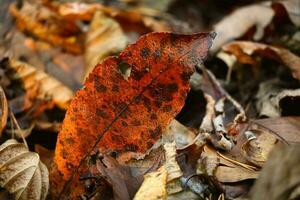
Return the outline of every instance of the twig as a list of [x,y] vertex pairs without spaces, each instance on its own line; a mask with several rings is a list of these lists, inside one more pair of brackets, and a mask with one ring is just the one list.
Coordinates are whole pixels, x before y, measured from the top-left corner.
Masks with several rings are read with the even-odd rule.
[[13,113],[10,111],[11,118],[16,126],[18,130],[20,133],[21,137],[23,141],[23,142],[27,148],[28,149],[29,149],[25,138],[23,134],[23,132],[18,123]]

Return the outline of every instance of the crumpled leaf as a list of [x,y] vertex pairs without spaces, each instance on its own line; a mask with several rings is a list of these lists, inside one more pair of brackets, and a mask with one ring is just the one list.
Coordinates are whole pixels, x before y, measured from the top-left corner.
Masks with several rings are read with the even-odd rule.
[[[211,44],[214,34],[206,33],[200,33],[192,35],[178,35],[170,33],[153,33],[143,36],[134,44],[129,46],[117,57],[111,57],[96,66],[85,82],[85,88],[78,91],[67,112],[57,143],[55,155],[55,160],[59,171],[63,176],[64,181],[53,180],[56,189],[60,190],[67,180],[67,186],[62,194],[74,199],[80,191],[69,186],[77,183],[78,175],[87,169],[86,162],[91,152],[98,149],[104,153],[113,153],[119,161],[123,162],[133,157],[141,156],[160,138],[161,134],[175,115],[179,112],[182,107],[189,88],[189,77],[194,69],[190,68],[204,59]],[[124,69],[132,69],[129,78],[124,78]]]
[[85,63],[86,61],[85,77],[91,72],[94,66],[100,62],[106,57],[110,55],[116,54],[124,49],[127,43],[127,39],[120,26],[115,20],[111,18],[106,16],[102,11],[96,11],[90,25],[89,30],[86,37],[85,52]]
[[[300,161],[300,150],[299,145],[282,145],[277,145],[271,153],[268,160],[260,174],[258,179],[252,189],[250,199],[255,200],[261,200],[268,199],[272,200],[293,199],[298,199],[296,198],[291,198],[297,196],[297,189],[299,191],[299,187],[300,181],[299,182],[300,168],[299,169]],[[299,199],[299,193],[298,194]]]
[[296,79],[300,80],[300,67],[299,69],[300,61],[300,57],[292,53],[288,50],[283,48],[273,46],[260,43],[251,42],[243,41],[236,41],[227,44],[221,48],[225,51],[234,54],[239,62],[243,64],[256,64],[254,59],[253,59],[249,56],[252,55],[256,53],[258,54],[277,61],[281,62],[287,66],[292,72],[293,77]]
[[160,167],[156,172],[152,172],[145,175],[145,177],[144,181],[142,185],[136,194],[134,198],[134,200],[142,200],[146,199],[153,200],[159,200],[166,199],[167,193],[166,189],[167,177],[167,171],[164,166]]
[[3,130],[5,127],[7,122],[8,112],[8,105],[6,97],[2,87],[0,85],[0,102],[1,100],[0,105],[1,103],[0,108],[0,114],[1,118],[0,123],[0,135],[1,135]]
[[41,161],[40,163],[39,155],[33,152],[29,152],[28,148],[24,144],[20,143],[13,139],[8,140],[0,146],[0,186],[8,190],[9,192],[14,194],[15,199],[34,200],[46,199],[47,194],[49,185],[48,171],[45,165]]
[[9,67],[10,67],[17,72],[13,78],[15,80],[20,80],[23,82],[23,86],[25,90],[32,90],[32,88],[37,87],[38,92],[35,98],[47,101],[53,101],[54,104],[63,109],[67,109],[70,102],[74,95],[72,91],[57,80],[44,72],[36,69],[28,64],[12,59],[8,61],[10,63]]
[[226,43],[242,36],[252,27],[255,26],[256,28],[256,32],[254,36],[254,40],[258,40],[262,38],[264,32],[264,28],[270,23],[275,13],[271,8],[262,4],[258,4],[254,5],[251,5],[240,8],[233,12],[233,13],[222,20],[215,25],[214,28],[218,35],[211,49],[212,53],[218,50]]

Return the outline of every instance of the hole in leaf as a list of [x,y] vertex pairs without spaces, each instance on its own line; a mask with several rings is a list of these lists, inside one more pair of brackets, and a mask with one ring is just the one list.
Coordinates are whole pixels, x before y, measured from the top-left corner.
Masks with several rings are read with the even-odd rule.
[[121,61],[118,65],[118,69],[121,74],[124,78],[126,80],[128,80],[128,77],[130,77],[131,70],[131,66],[127,63],[122,61],[122,63]]

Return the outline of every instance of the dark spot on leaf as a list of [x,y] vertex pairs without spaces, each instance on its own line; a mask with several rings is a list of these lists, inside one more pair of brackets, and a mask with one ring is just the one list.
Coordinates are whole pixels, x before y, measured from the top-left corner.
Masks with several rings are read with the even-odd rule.
[[115,92],[119,92],[119,86],[115,84],[112,86],[112,91]]
[[142,49],[140,53],[140,54],[143,58],[147,58],[148,57],[150,53],[150,49],[146,47]]
[[96,115],[97,115],[103,118],[107,118],[108,116],[108,114],[104,111],[98,108],[96,110]]
[[157,59],[161,57],[161,49],[156,49],[153,54],[154,59]]
[[136,119],[132,119],[134,120],[130,123],[132,126],[140,126],[141,124],[142,123],[138,120]]
[[122,122],[122,126],[127,127],[129,125],[124,121],[122,120],[121,124]]
[[151,102],[149,98],[145,96],[142,96],[141,98],[141,102],[142,101],[144,106],[146,107],[147,111],[151,112],[150,111],[152,110],[151,105],[151,103],[149,102]]
[[170,112],[172,110],[172,106],[168,105],[167,105],[163,107],[162,106],[162,111],[165,112]]
[[96,91],[99,92],[106,92],[107,90],[106,86],[100,84],[96,84],[95,87]]
[[142,79],[146,73],[147,74],[149,71],[149,66],[146,65],[145,67],[138,71],[137,72],[136,68],[132,68],[132,74],[131,76],[133,79],[138,81]]
[[150,149],[153,145],[153,143],[151,142],[147,142],[147,148]]
[[156,114],[154,113],[152,113],[150,117],[151,120],[157,120],[158,119]]
[[120,143],[124,141],[122,140],[124,140],[122,136],[118,135],[112,135],[111,138],[114,142]]
[[71,137],[67,137],[65,140],[67,144],[71,145],[75,143],[74,139]]
[[149,131],[151,138],[156,139],[162,134],[161,126],[157,126],[154,130],[149,130]]
[[182,83],[185,83],[190,80],[191,73],[189,72],[183,72],[182,74],[181,72],[180,78],[181,76],[181,80],[184,82]]

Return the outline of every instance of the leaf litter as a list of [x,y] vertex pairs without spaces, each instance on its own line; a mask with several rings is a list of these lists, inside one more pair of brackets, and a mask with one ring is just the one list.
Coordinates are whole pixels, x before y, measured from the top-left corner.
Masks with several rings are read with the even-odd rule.
[[1,138],[1,184],[0,197],[11,199],[167,199],[293,199],[299,198],[299,174],[297,170],[297,151],[299,143],[299,87],[300,47],[299,26],[300,6],[298,0],[266,1],[250,4],[250,1],[223,2],[213,1],[189,1],[167,0],[156,2],[143,0],[90,2],[29,1],[24,0],[16,2],[5,1],[0,8],[9,10],[0,15],[1,37],[0,48]]

